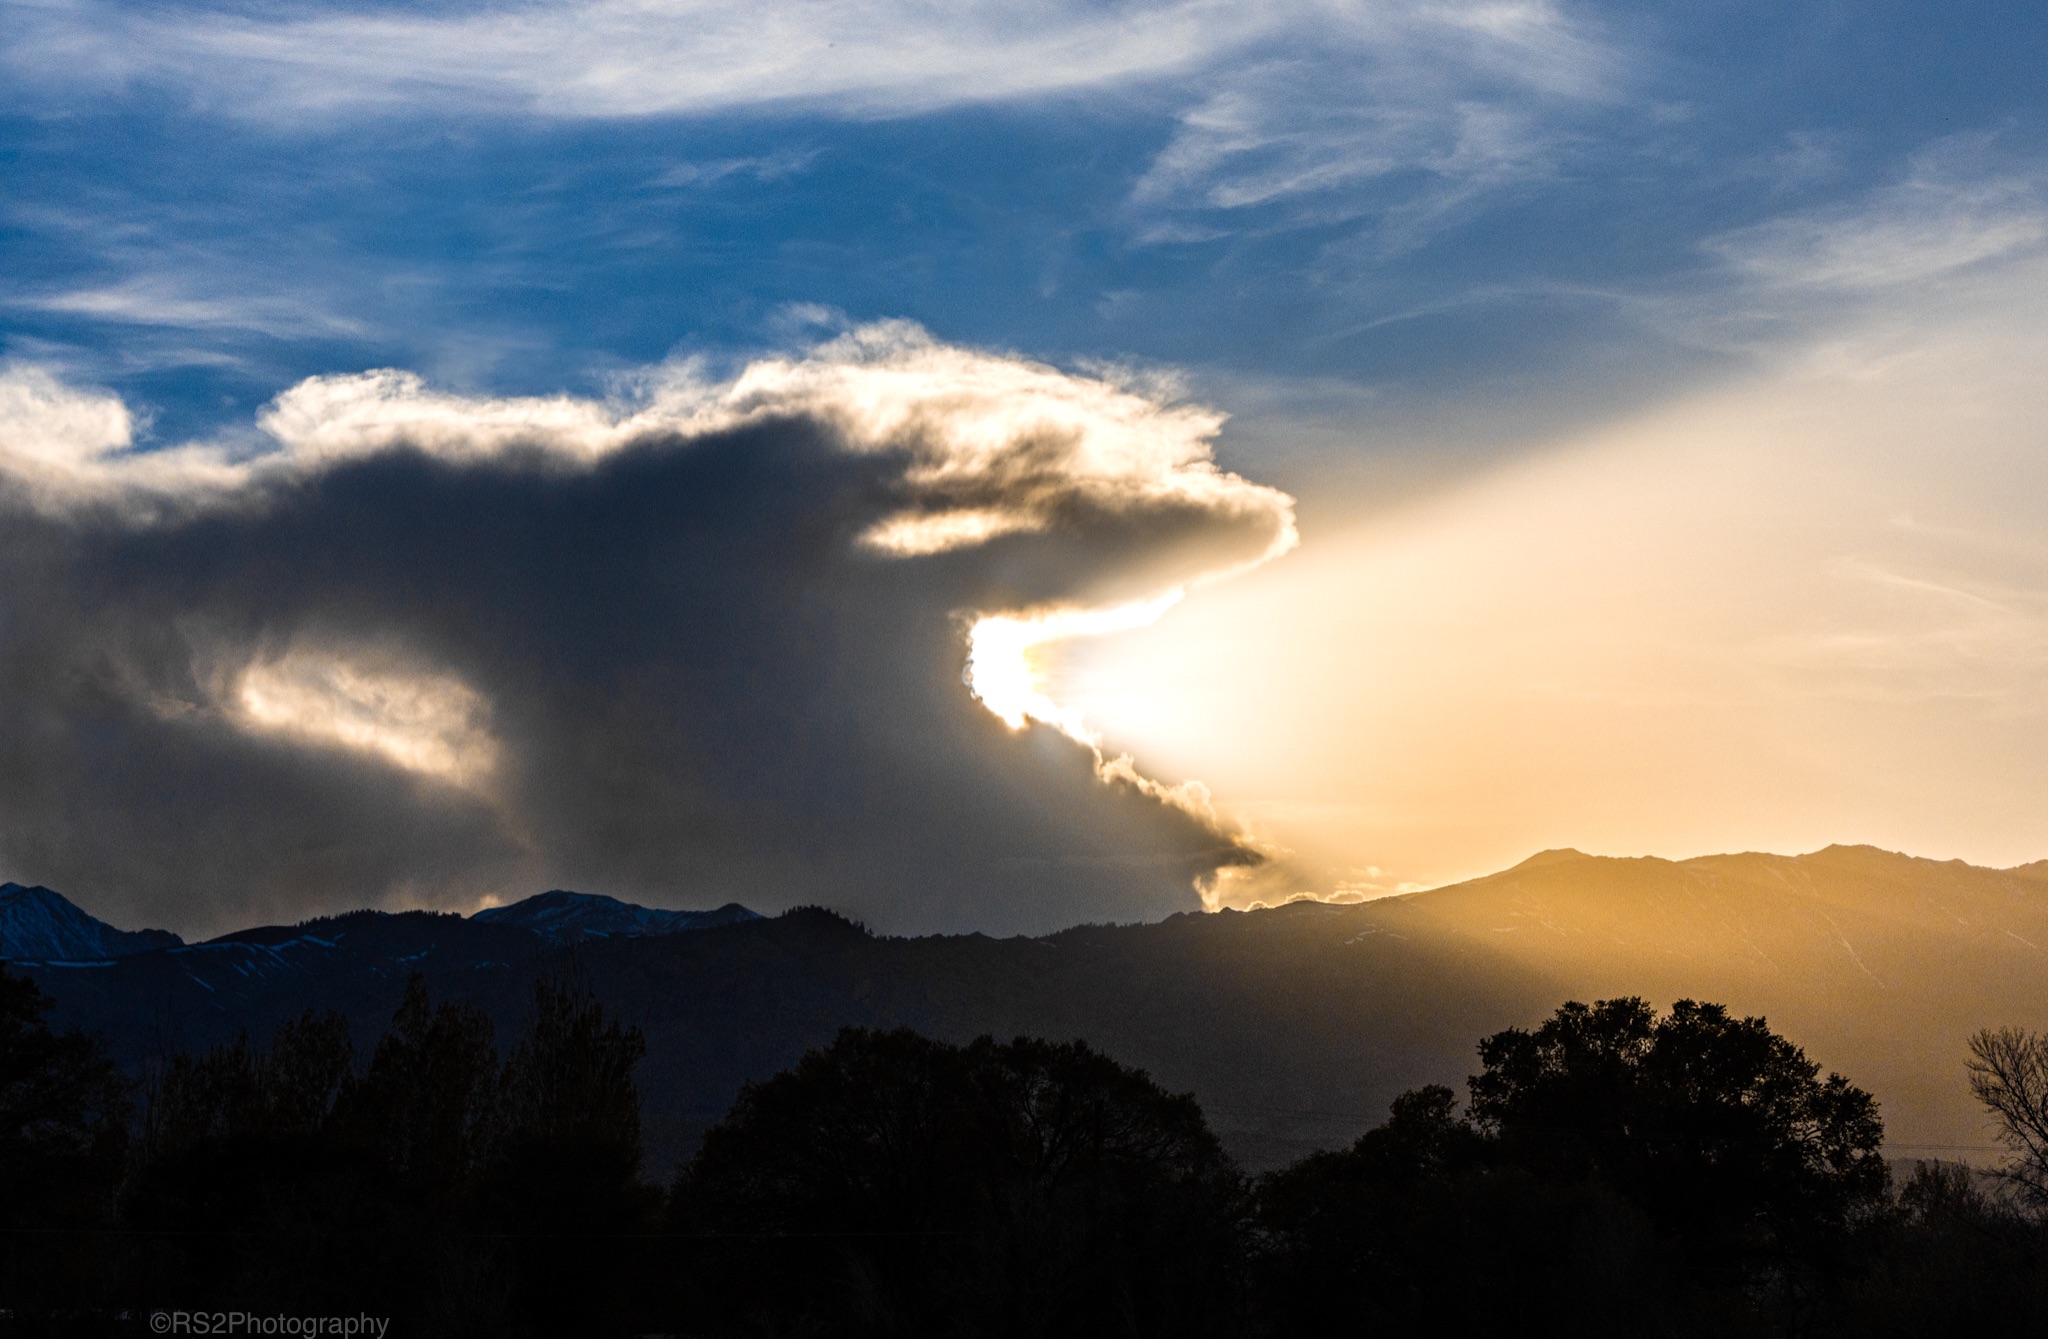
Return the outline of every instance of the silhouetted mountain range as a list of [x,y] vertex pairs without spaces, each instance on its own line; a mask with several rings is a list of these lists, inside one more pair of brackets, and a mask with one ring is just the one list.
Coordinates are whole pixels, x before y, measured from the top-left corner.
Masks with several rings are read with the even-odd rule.
[[879,937],[830,912],[810,908],[762,919],[739,907],[676,914],[557,892],[474,916],[362,912],[113,957],[94,966],[25,963],[67,1021],[106,1032],[123,1063],[136,1067],[163,1051],[267,1032],[308,1006],[343,1010],[363,1041],[381,1031],[409,975],[422,972],[435,995],[484,1007],[506,1037],[524,1024],[536,973],[566,974],[646,1033],[650,1051],[639,1072],[652,1158],[665,1167],[686,1154],[746,1081],[774,1074],[848,1024],[911,1026],[936,1037],[1079,1036],[1177,1090],[1193,1090],[1238,1156],[1259,1167],[1344,1141],[1383,1118],[1393,1094],[1428,1081],[1462,1086],[1478,1036],[1544,1018],[1560,1001],[1640,993],[1661,1006],[1691,996],[1756,1014],[1880,1097],[1892,1140],[1905,1152],[1986,1141],[1964,1083],[1965,1038],[1978,1026],[2048,1024],[2048,865],[1992,870],[1847,846],[1794,857],[1746,854],[1674,862],[1547,852],[1500,874],[1429,892],[1345,906],[1306,902],[1251,913],[1187,914],[1140,926],[1084,926],[1037,938]]
[[162,930],[123,931],[95,918],[48,888],[8,882],[0,885],[0,959],[101,961],[149,950],[177,947],[184,943],[178,935]]

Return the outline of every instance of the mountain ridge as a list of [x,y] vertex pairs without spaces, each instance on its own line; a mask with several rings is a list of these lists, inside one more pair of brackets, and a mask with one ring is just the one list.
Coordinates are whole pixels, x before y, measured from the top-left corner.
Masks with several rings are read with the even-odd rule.
[[105,961],[135,953],[176,947],[185,942],[173,932],[157,929],[125,931],[94,917],[50,888],[0,882],[0,960],[30,959],[78,961]]
[[951,1041],[983,1034],[1082,1038],[1200,1100],[1232,1148],[1254,1167],[1345,1142],[1381,1119],[1394,1093],[1428,1082],[1461,1086],[1480,1036],[1542,1020],[1563,1000],[1639,995],[1666,1009],[1677,998],[1709,999],[1766,1019],[1822,1065],[1875,1092],[1899,1149],[1986,1149],[1988,1135],[1965,1085],[1966,1038],[1979,1027],[2048,1025],[2048,871],[1989,869],[1845,845],[1797,856],[1748,853],[1677,860],[1584,856],[1529,863],[1440,889],[1349,905],[1312,902],[993,940],[985,935],[874,936],[843,916],[812,908],[669,934],[546,938],[523,926],[435,913],[366,913],[253,931],[86,968],[28,964],[66,1021],[107,1032],[124,1064],[144,1064],[155,1049],[213,1044],[246,1029],[258,1040],[306,1007],[340,1008],[362,1042],[381,1031],[410,973],[422,972],[436,997],[474,1003],[507,1031],[524,1026],[535,975],[568,975],[649,1037],[641,1075],[653,1162],[672,1168],[747,1082],[770,1076],[847,1025],[908,1026]]
[[482,922],[523,926],[556,943],[571,943],[593,938],[630,937],[687,931],[758,918],[758,914],[734,901],[704,912],[648,908],[607,896],[556,889],[509,904],[472,912],[470,919]]

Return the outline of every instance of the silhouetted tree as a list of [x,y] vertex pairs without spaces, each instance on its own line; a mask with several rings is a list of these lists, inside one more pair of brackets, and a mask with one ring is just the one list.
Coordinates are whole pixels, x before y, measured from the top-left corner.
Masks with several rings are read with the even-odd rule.
[[1872,1262],[1837,1318],[1837,1332],[1863,1339],[1914,1339],[1939,1334],[2012,1335],[2048,1333],[2048,1233],[2017,1210],[2007,1197],[1985,1193],[1982,1174],[1963,1164],[1920,1162],[1905,1183],[1893,1214],[1881,1233]]
[[205,1140],[243,1133],[310,1133],[322,1129],[350,1074],[354,1050],[346,1018],[337,1013],[308,1011],[280,1027],[267,1053],[252,1049],[246,1031],[231,1045],[216,1046],[196,1056],[182,1053],[166,1058],[148,1081],[142,1149],[145,1158],[160,1158]]
[[964,1057],[982,1107],[993,1115],[1000,1143],[981,1151],[980,1171],[992,1187],[979,1253],[978,1275],[1001,1302],[992,1331],[1023,1335],[1229,1332],[1238,1317],[1234,1284],[1239,1274],[1244,1187],[1191,1095],[1166,1093],[1143,1072],[1125,1067],[1085,1045],[1019,1038],[1002,1045],[985,1036],[967,1046]]
[[963,1049],[910,1033],[850,1029],[782,1075],[746,1088],[678,1185],[675,1210],[698,1285],[695,1314],[727,1329],[867,1335],[986,1335],[1207,1334],[1232,1332],[1239,1318],[1236,1283],[1243,1185],[1189,1097],[1166,1094],[1143,1073],[1123,1068],[1080,1043],[978,1041]]
[[1996,1118],[2000,1141],[2008,1148],[2009,1158],[1999,1175],[2030,1212],[2048,1212],[2048,1037],[2011,1027],[1977,1032],[1970,1040],[1969,1082],[1973,1094]]
[[612,1333],[628,1324],[639,1256],[634,1245],[655,1225],[659,1194],[638,1184],[639,1107],[630,1076],[645,1044],[591,1001],[544,982],[537,988],[535,1022],[505,1065],[499,1066],[490,1019],[471,1007],[433,1002],[416,976],[361,1074],[351,1072],[353,1051],[343,1019],[309,1014],[282,1027],[265,1051],[246,1039],[166,1062],[152,1087],[142,1159],[126,1198],[127,1220],[146,1247],[136,1295],[194,1305],[381,1311],[424,1334]]
[[1465,1114],[1449,1087],[1415,1089],[1348,1149],[1310,1156],[1246,1189],[1194,1104],[1077,1042],[940,1043],[911,1033],[849,1029],[781,1075],[747,1087],[677,1183],[662,1232],[657,1193],[639,1183],[641,1037],[580,988],[537,982],[532,1021],[501,1066],[483,1013],[432,1000],[416,978],[361,1070],[343,1018],[307,1012],[258,1047],[246,1037],[156,1066],[120,1207],[134,1253],[105,1250],[128,1113],[124,1086],[94,1041],[49,1030],[35,987],[0,973],[0,1224],[7,1228],[2,1302],[16,1309],[164,1305],[387,1314],[422,1335],[628,1335],[664,1326],[694,1335],[1025,1336],[1656,1335],[2030,1333],[2048,1326],[2048,1226],[2040,1213],[2048,1043],[2026,1032],[1983,1033],[1973,1042],[1972,1088],[2006,1124],[2015,1159],[1998,1194],[1967,1168],[1923,1163],[1891,1200],[1875,1102],[1755,1019],[1683,1000],[1664,1018],[1638,999],[1566,1004],[1541,1025],[1484,1038]]
[[646,1051],[642,1033],[609,1017],[600,1004],[561,981],[536,983],[534,1024],[505,1065],[500,1086],[496,1146],[478,1191],[473,1221],[480,1230],[505,1233],[513,1266],[506,1332],[597,1335],[631,1332],[650,1249],[647,1236],[659,1221],[660,1194],[637,1181],[641,1156],[639,1099],[631,1075]]
[[490,1155],[499,1131],[500,1080],[492,1023],[480,1010],[458,1004],[432,1005],[422,977],[412,976],[387,1033],[377,1044],[365,1073],[345,1084],[335,1104],[334,1121],[339,1136],[366,1149],[421,1196],[440,1203],[456,1195]]
[[357,1307],[373,1303],[394,1309],[403,1306],[415,1281],[406,1244],[411,1226],[400,1184],[372,1150],[335,1137],[333,1115],[347,1088],[353,1049],[345,1018],[310,1011],[280,1027],[267,1050],[254,1047],[246,1035],[197,1055],[174,1055],[158,1067],[149,1084],[139,1161],[124,1197],[124,1220],[133,1233],[135,1285],[139,1298],[196,1306]]
[[506,1065],[503,1090],[505,1133],[507,1141],[543,1143],[556,1147],[579,1146],[601,1151],[630,1172],[640,1157],[640,1105],[631,1074],[647,1050],[641,1033],[608,1017],[601,1005],[561,982],[543,979],[535,984],[535,1018],[530,1032]]
[[1346,1327],[1417,1328],[1435,1320],[1477,1330],[1511,1325],[1521,1333],[1723,1332],[1801,1330],[1853,1265],[1851,1246],[1885,1212],[1888,1173],[1880,1155],[1882,1127],[1870,1096],[1818,1068],[1758,1018],[1732,1019],[1721,1006],[1680,1001],[1663,1020],[1639,998],[1565,1005],[1537,1030],[1508,1029],[1479,1043],[1483,1072],[1471,1078],[1469,1120],[1458,1120],[1449,1089],[1428,1088],[1397,1098],[1392,1118],[1344,1153],[1317,1155],[1267,1179],[1260,1188],[1264,1294],[1284,1333],[1315,1334]]
[[283,1025],[275,1036],[261,1075],[267,1123],[277,1131],[305,1133],[323,1129],[353,1073],[354,1047],[347,1019],[335,1011],[320,1013],[310,1010]]
[[109,1223],[123,1166],[130,1111],[129,1089],[107,1057],[102,1042],[77,1031],[52,1031],[45,1018],[53,1004],[31,982],[0,969],[0,1260],[0,1294],[18,1311],[94,1297],[106,1265],[95,1230]]
[[1680,1000],[1663,1020],[1639,998],[1567,1005],[1534,1032],[1510,1028],[1480,1043],[1484,1072],[1471,1080],[1470,1116],[1477,1127],[1500,1140],[1504,1158],[1561,1180],[1597,1174],[1649,1214],[1663,1232],[1682,1242],[1693,1265],[1717,1270],[1760,1258],[1818,1264],[1839,1248],[1854,1225],[1882,1207],[1890,1176],[1881,1154],[1883,1130],[1874,1099],[1836,1074],[1820,1080],[1818,1066],[1759,1018],[1732,1018],[1723,1006]]
[[1498,1145],[1456,1114],[1456,1095],[1434,1084],[1396,1097],[1389,1120],[1346,1150],[1314,1154],[1262,1179],[1257,1196],[1259,1239],[1255,1262],[1261,1311],[1271,1332],[1281,1336],[1652,1333],[1661,1275],[1644,1218],[1597,1181],[1557,1183],[1500,1160]]
[[144,1117],[142,1151],[146,1159],[160,1159],[210,1139],[265,1126],[258,1056],[253,1053],[245,1031],[230,1045],[216,1045],[199,1054],[179,1053],[165,1058],[146,1079],[147,1104]]

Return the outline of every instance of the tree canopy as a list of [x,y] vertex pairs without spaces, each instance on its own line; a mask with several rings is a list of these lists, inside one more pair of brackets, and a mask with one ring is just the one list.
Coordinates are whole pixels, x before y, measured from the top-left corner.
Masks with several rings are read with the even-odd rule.
[[391,1315],[408,1333],[874,1337],[1194,1336],[1314,1339],[1327,1335],[1818,1336],[1900,1339],[1938,1332],[2033,1333],[2048,1325],[2048,1230],[2037,1154],[2048,1045],[2027,1032],[1981,1034],[1970,1077],[2014,1145],[2004,1184],[1962,1166],[1921,1163],[1892,1197],[1875,1102],[1756,1019],[1684,1000],[1663,1016],[1637,998],[1566,1004],[1539,1025],[1485,1037],[1465,1099],[1441,1084],[1410,1090],[1348,1148],[1313,1154],[1248,1185],[1194,1102],[1077,1041],[941,1042],[909,1031],[846,1030],[775,1077],[746,1086],[666,1196],[640,1180],[638,1064],[646,1042],[585,992],[539,981],[529,1020],[502,1061],[488,1016],[410,984],[386,1031],[362,1056],[339,1014],[305,1012],[258,1046],[247,1037],[153,1065],[134,1140],[127,1087],[93,1039],[52,1029],[34,986],[0,975],[0,1320],[97,1316],[107,1333],[140,1304]]
[[1534,1032],[1511,1027],[1479,1043],[1483,1071],[1470,1080],[1470,1117],[1476,1128],[1498,1141],[1503,1159],[1559,1179],[1599,1176],[1695,1251],[1801,1250],[1818,1246],[1882,1203],[1889,1176],[1882,1154],[1883,1127],[1874,1099],[1837,1074],[1820,1079],[1818,1066],[1759,1018],[1735,1018],[1721,1005],[1682,1000],[1662,1019],[1640,998],[1623,998],[1594,1004],[1567,1003]]
[[783,1074],[745,1089],[727,1120],[711,1131],[677,1191],[681,1249],[694,1255],[706,1311],[736,1328],[892,1335],[1194,1335],[1229,1332],[1240,1312],[1235,1263],[1245,1188],[1190,1097],[1171,1093],[1080,1043],[981,1039],[961,1048],[910,1033],[849,1029]]
[[1868,1094],[1819,1068],[1758,1018],[1735,1018],[1719,1005],[1681,1001],[1663,1018],[1641,999],[1566,1004],[1536,1029],[1510,1028],[1482,1040],[1463,1119],[1450,1089],[1434,1085],[1397,1098],[1390,1119],[1343,1152],[1317,1155],[1267,1179],[1259,1194],[1269,1296],[1300,1333],[1361,1325],[1424,1326],[1432,1314],[1481,1328],[1517,1317],[1525,1329],[1544,1318],[1590,1333],[1763,1323],[1758,1308],[1798,1308],[1840,1274],[1849,1237],[1886,1206],[1888,1179],[1877,1107]]

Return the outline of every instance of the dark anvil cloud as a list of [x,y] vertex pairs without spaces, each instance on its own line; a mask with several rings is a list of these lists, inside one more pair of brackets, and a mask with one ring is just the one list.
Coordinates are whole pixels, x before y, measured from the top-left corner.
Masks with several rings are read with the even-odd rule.
[[315,379],[284,393],[259,417],[266,448],[131,451],[121,403],[19,366],[0,379],[0,855],[7,876],[67,889],[112,919],[204,930],[361,904],[457,906],[561,884],[673,904],[828,902],[889,928],[1027,929],[1092,918],[1133,918],[1196,905],[1193,881],[1256,855],[1191,798],[1104,759],[1082,728],[1024,700],[1032,635],[1009,638],[1013,663],[980,665],[981,702],[961,676],[975,619],[1001,613],[1021,628],[1161,603],[1186,584],[1281,551],[1293,540],[1290,499],[1215,469],[1207,451],[1217,418],[1135,387],[933,343],[914,328],[884,325],[712,384],[679,367],[649,373],[627,403],[440,395],[404,372]]

